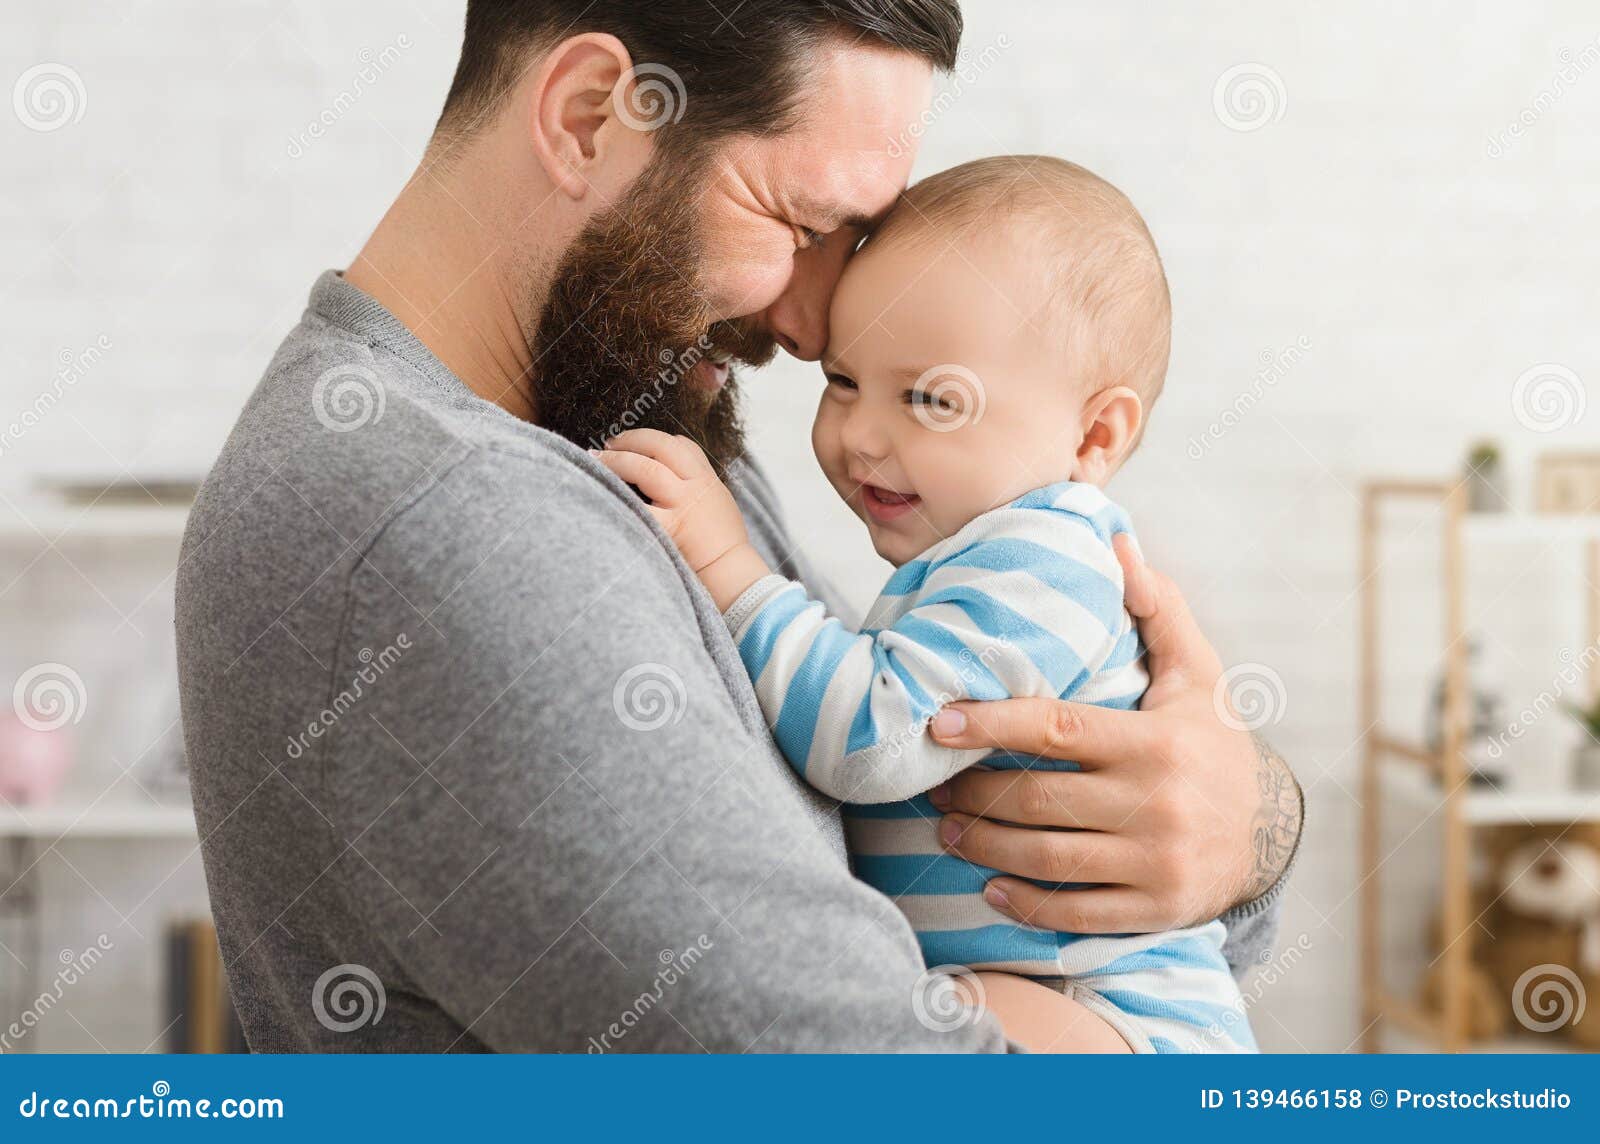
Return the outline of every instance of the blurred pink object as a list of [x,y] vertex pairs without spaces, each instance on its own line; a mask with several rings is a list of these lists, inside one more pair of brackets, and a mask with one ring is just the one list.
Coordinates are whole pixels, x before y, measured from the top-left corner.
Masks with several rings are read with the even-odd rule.
[[43,731],[32,728],[10,712],[0,713],[0,800],[18,805],[47,803],[59,789],[72,763],[72,753],[69,734],[66,730]]

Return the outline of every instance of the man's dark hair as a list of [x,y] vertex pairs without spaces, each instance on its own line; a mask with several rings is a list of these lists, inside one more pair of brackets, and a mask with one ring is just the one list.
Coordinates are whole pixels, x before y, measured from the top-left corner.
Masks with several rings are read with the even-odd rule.
[[728,0],[725,19],[707,0],[468,0],[461,57],[438,126],[445,136],[467,135],[498,107],[536,53],[586,31],[614,34],[630,52],[634,66],[651,65],[672,70],[686,91],[680,128],[705,140],[733,133],[780,131],[790,126],[806,79],[805,66],[811,50],[830,35],[913,53],[942,71],[954,68],[963,24],[957,0]]

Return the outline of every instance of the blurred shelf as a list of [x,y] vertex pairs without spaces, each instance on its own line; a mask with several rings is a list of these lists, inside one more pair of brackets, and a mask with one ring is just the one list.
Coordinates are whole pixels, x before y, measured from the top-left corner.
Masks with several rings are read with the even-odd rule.
[[187,805],[132,805],[98,804],[90,806],[66,803],[31,807],[0,806],[0,838],[63,839],[157,839],[196,840],[197,832],[193,809]]
[[96,542],[106,540],[181,540],[188,514],[187,506],[135,506],[125,505],[84,507],[23,501],[16,512],[0,511],[0,545],[33,545]]
[[1512,541],[1600,540],[1600,514],[1545,514],[1507,511],[1500,513],[1465,513],[1463,519],[1464,534],[1470,539]]
[[[1600,822],[1600,791],[1502,791],[1469,787],[1462,793],[1465,821],[1474,825],[1586,822]],[[1442,807],[1445,796],[1441,788],[1431,777],[1415,767],[1389,767],[1382,770],[1382,782],[1389,792],[1416,806],[1431,809]]]

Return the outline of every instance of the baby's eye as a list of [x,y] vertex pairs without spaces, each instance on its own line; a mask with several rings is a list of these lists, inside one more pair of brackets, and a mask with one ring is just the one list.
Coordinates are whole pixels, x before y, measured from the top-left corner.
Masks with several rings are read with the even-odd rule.
[[842,374],[827,372],[824,376],[829,386],[849,391],[855,391],[857,386],[854,380]]
[[904,399],[908,405],[929,407],[946,413],[955,413],[960,411],[960,406],[957,400],[937,392],[925,389],[905,390]]

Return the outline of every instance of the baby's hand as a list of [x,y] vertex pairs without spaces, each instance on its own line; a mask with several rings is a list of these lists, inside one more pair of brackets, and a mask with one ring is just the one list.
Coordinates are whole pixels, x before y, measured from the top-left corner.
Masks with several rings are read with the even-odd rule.
[[[650,510],[706,585],[724,609],[733,601],[720,598],[730,590],[736,595],[766,572],[765,564],[750,546],[741,510],[699,446],[689,438],[651,429],[637,429],[624,432],[609,441],[607,449],[596,453],[598,459],[626,482],[635,486],[651,500]],[[733,569],[745,582],[740,584],[728,578]],[[750,576],[758,564],[761,571]]]

